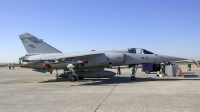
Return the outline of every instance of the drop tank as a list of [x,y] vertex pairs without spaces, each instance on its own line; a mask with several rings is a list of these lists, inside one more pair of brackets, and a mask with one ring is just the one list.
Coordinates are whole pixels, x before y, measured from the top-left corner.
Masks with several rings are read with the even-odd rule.
[[[79,78],[109,78],[114,76],[117,74],[115,72],[107,71],[77,71],[76,74],[77,76],[78,74]],[[70,72],[66,72],[68,73],[64,73],[60,75],[60,77],[67,78],[73,73]]]

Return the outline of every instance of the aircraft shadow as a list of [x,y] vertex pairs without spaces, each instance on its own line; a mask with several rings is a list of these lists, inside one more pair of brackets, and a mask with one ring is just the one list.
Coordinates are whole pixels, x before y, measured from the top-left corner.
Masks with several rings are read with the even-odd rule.
[[197,74],[194,72],[183,72],[183,74]]
[[[131,81],[129,77],[122,77],[124,78],[120,77],[123,78],[118,80],[119,81],[111,81],[108,79],[109,80],[104,80],[90,83],[86,83],[78,85],[72,85],[74,86],[78,86],[82,85],[87,86],[102,85],[106,85],[113,84],[111,85],[115,84],[113,85],[120,84],[125,84],[129,83],[134,84],[141,82],[147,82],[158,81],[162,81],[160,82],[165,81],[171,81],[186,80],[200,80],[200,78],[198,79],[190,79],[180,78],[182,79],[178,78],[179,79],[175,78],[161,78],[163,79],[159,78],[160,79],[156,78],[138,78],[134,81]],[[82,81],[77,81],[80,82]]]
[[46,83],[59,82],[65,82],[69,80],[64,78],[61,78],[57,79],[52,79],[45,81],[38,82],[41,83]]
[[183,76],[186,78],[200,78],[200,75],[190,74],[192,75],[186,74]]
[[[186,77],[184,78],[168,77],[162,77],[164,78],[158,77],[153,78],[147,77],[137,77],[135,81],[131,81],[130,78],[130,77],[117,76],[110,78],[92,78],[80,79],[75,82],[71,82],[72,84],[74,84],[72,83],[77,84],[76,82],[80,82],[80,84],[76,85],[70,85],[73,86],[93,86],[102,85],[107,86],[119,84],[125,84],[129,83],[134,84],[141,82],[145,82],[158,81],[170,81],[187,80],[200,80],[200,77],[197,75],[193,75],[189,77],[184,76]],[[68,79],[64,78],[61,78],[57,79],[52,79],[45,81],[38,82],[41,83],[51,83],[62,82],[69,81]]]

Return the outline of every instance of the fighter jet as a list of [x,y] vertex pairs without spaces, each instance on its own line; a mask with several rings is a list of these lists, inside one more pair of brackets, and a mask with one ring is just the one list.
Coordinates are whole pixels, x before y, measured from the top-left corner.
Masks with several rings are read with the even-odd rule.
[[[65,74],[69,75],[69,79],[72,83],[73,82],[79,79],[86,78],[94,78],[101,77],[99,78],[115,76],[114,72],[104,70],[106,66],[107,67],[126,65],[133,68],[134,69],[135,65],[136,65],[144,63],[157,63],[175,61],[186,60],[188,59],[158,54],[153,53],[145,49],[139,48],[141,49],[135,48],[130,48],[123,50],[118,50],[98,51],[94,51],[94,50],[86,52],[64,53],[63,53],[55,48],[46,43],[41,39],[39,39],[29,33],[25,33],[20,35],[19,36],[27,52],[27,54],[26,55],[19,58],[19,62],[23,68],[32,68],[34,72],[35,71],[43,72],[46,71],[52,73],[54,69],[55,71],[56,69],[56,78],[58,78],[60,74],[58,74],[57,70],[59,69],[63,69]],[[132,73],[130,77],[131,80],[135,80],[135,73]]]

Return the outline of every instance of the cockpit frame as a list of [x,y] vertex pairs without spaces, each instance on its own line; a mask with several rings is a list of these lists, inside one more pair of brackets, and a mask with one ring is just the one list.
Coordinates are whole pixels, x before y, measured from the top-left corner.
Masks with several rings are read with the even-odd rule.
[[142,48],[128,48],[128,52],[130,53],[139,54],[156,54],[154,53]]

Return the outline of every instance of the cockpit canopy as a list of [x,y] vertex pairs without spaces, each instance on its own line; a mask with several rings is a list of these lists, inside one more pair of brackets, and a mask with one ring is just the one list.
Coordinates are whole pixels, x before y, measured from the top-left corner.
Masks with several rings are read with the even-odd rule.
[[140,48],[128,48],[128,52],[130,53],[141,54],[155,54],[147,50]]

